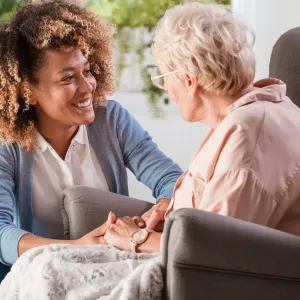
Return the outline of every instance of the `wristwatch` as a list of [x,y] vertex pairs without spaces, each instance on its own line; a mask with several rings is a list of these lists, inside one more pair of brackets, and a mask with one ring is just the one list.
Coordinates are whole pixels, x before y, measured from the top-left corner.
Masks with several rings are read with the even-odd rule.
[[143,243],[147,240],[148,237],[150,232],[153,232],[153,230],[146,228],[142,229],[141,229],[133,233],[130,238],[130,242],[131,248],[133,252],[137,252],[137,246]]

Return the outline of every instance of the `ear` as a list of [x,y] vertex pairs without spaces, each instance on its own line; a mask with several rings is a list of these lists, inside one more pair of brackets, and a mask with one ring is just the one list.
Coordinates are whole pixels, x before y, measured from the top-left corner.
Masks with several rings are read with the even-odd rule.
[[190,96],[191,97],[195,96],[196,93],[199,92],[199,88],[201,91],[202,89],[198,82],[198,77],[194,75],[189,74],[185,74],[185,78],[184,79],[185,86]]
[[32,88],[30,84],[26,81],[22,81],[24,82],[21,82],[19,89],[21,95],[24,99],[29,98],[29,103],[30,105],[34,105],[38,103],[37,102],[33,96],[32,92]]

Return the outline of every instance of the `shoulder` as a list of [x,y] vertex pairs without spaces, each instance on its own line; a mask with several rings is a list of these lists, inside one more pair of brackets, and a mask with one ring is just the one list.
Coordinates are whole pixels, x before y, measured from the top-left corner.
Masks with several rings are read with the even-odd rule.
[[18,160],[18,156],[19,156],[21,151],[22,151],[20,147],[17,143],[12,143],[4,142],[3,139],[0,139],[0,165],[2,166],[6,166],[10,168],[13,167]]
[[18,151],[20,151],[20,146],[16,143],[11,143],[4,141],[0,136],[0,157],[5,153],[15,154]]
[[[219,139],[226,139],[226,143],[228,143],[232,146],[237,143],[242,147],[250,148],[254,147],[261,133],[265,120],[265,111],[264,102],[260,101],[239,107],[230,113],[224,119],[217,128],[215,132],[215,136]],[[234,147],[232,150],[236,148]]]
[[145,134],[144,130],[139,124],[135,118],[119,103],[117,101],[109,100],[105,106],[100,106],[95,109],[95,118],[94,122],[87,126],[92,130],[104,132],[115,133],[119,138],[123,138],[124,133],[127,137],[128,135],[137,136]]
[[102,121],[104,120],[112,122],[112,121],[117,120],[121,115],[121,117],[125,115],[130,115],[128,112],[121,104],[114,100],[109,100],[103,105],[101,105],[96,108],[95,109],[95,121]]
[[105,104],[98,106],[95,110],[95,115],[100,114],[104,112],[106,112],[108,115],[117,113],[121,111],[126,111],[126,109],[118,102],[114,100],[108,100]]
[[266,111],[264,101],[258,101],[239,107],[231,112],[227,115],[219,126],[219,130],[224,131],[230,130],[233,128],[237,128],[239,129],[236,133],[247,131],[250,129],[253,134],[258,134],[265,120],[265,115]]
[[245,168],[249,168],[256,152],[259,139],[260,139],[261,133],[264,127],[265,117],[265,112],[264,103],[259,101],[251,104],[240,107],[230,113],[221,123],[216,129],[211,142],[211,148],[216,148],[216,157],[218,156],[217,172],[223,172],[227,170]]

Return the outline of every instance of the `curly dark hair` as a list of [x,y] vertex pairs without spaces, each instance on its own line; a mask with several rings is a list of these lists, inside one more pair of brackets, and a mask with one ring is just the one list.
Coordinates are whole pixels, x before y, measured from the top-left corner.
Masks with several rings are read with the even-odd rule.
[[114,88],[112,57],[112,28],[98,16],[84,8],[65,0],[51,0],[37,3],[31,1],[23,3],[9,22],[0,24],[0,135],[3,140],[10,143],[19,142],[21,146],[30,149],[36,145],[36,116],[34,108],[30,103],[30,85],[38,84],[39,80],[36,75],[38,70],[43,66],[45,50],[54,49],[69,51],[75,48],[81,49],[91,65],[91,70],[97,82],[93,106],[106,103],[106,95],[112,93]]

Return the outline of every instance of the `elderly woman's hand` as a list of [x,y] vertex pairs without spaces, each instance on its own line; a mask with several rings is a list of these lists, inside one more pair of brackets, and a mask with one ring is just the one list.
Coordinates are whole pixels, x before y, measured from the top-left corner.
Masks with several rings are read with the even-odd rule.
[[85,235],[81,238],[77,240],[75,240],[73,244],[78,245],[90,245],[107,244],[107,243],[103,236],[104,236],[109,227],[115,222],[116,218],[114,213],[110,212],[107,220],[104,224],[90,232]]
[[136,224],[141,228],[146,227],[149,229],[157,231],[162,231],[164,225],[165,215],[166,212],[168,208],[170,201],[171,200],[165,199],[160,199],[157,204],[153,206],[150,210],[145,213],[140,217],[135,217],[133,218]]
[[127,216],[117,219],[117,220],[114,224],[110,225],[105,234],[104,237],[108,244],[112,245],[122,250],[126,250],[129,251],[131,250],[130,239],[133,233],[134,233],[141,229],[138,227],[133,219],[133,218]]

